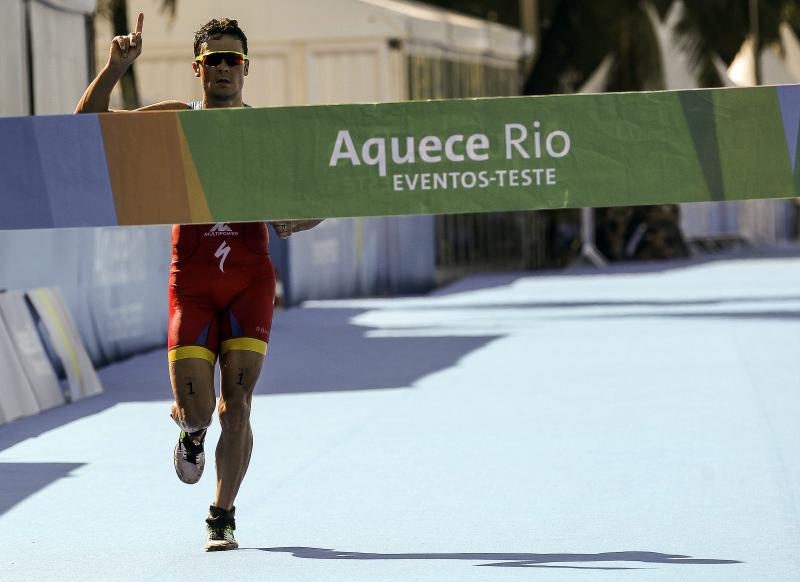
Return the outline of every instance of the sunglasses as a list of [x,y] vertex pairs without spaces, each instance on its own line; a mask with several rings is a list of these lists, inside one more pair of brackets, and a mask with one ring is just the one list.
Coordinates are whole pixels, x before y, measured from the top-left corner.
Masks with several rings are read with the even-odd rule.
[[247,55],[239,52],[231,51],[208,51],[196,57],[195,61],[209,67],[218,67],[222,62],[224,60],[228,66],[232,67],[244,64],[248,59]]

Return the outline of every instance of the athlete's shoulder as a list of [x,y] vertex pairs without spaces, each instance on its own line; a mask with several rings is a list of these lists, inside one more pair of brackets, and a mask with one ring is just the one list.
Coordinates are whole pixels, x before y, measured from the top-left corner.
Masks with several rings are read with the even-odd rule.
[[135,110],[136,111],[166,111],[185,110],[192,109],[191,105],[185,102],[174,100],[169,100],[145,106]]

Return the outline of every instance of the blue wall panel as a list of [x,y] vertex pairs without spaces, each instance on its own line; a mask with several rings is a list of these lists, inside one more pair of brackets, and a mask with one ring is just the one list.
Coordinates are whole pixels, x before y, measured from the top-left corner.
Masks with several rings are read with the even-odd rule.
[[116,228],[0,231],[0,288],[22,290],[45,286],[56,286],[61,289],[92,361],[97,365],[143,350],[165,345],[167,312],[167,277],[171,252],[169,227],[114,227]]
[[431,289],[435,281],[435,239],[433,218],[426,216],[392,217],[327,220],[312,230],[292,236],[289,240],[285,273],[287,296],[287,302],[293,304],[312,299],[326,299],[397,294],[421,293]]
[[[167,330],[167,285],[171,257],[170,226],[0,231],[0,289],[28,290],[37,287],[58,286],[62,292],[93,363],[101,365],[141,351],[165,346]],[[326,221],[317,228],[291,237],[288,242],[271,237],[271,254],[284,284],[288,304],[295,304],[308,299],[344,298],[362,295],[380,295],[422,292],[432,288],[434,280],[433,220],[428,217],[404,217],[336,220]]]

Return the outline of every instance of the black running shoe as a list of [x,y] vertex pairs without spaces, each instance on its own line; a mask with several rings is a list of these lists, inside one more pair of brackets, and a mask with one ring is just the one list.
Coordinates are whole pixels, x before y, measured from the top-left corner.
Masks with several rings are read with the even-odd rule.
[[201,477],[204,469],[205,459],[203,444],[206,435],[206,431],[202,431],[202,435],[194,436],[181,430],[178,441],[174,450],[174,466],[179,479],[185,483],[190,484],[197,483]]
[[209,516],[206,520],[207,526],[207,540],[205,546],[205,551],[223,551],[237,549],[238,545],[234,537],[235,523],[235,507],[232,507],[229,511],[213,505],[209,507]]

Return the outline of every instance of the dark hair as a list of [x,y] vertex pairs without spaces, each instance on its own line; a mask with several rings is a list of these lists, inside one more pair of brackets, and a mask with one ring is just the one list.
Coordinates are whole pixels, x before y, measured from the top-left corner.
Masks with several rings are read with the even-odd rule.
[[200,53],[200,46],[205,42],[213,38],[226,34],[234,37],[240,40],[243,44],[244,54],[248,53],[247,37],[239,27],[237,20],[233,20],[226,18],[221,19],[213,19],[204,25],[195,33],[194,48],[194,53],[197,57]]

